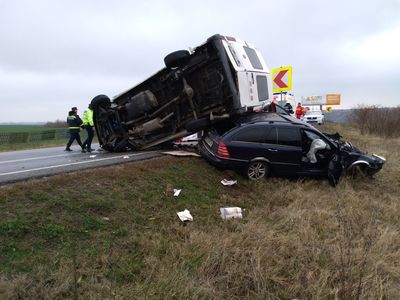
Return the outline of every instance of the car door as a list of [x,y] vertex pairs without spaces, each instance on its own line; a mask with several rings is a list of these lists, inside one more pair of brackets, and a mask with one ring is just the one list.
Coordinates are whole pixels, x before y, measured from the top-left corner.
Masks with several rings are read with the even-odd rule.
[[305,158],[302,162],[303,169],[310,171],[313,173],[326,173],[329,164],[331,160],[336,148],[323,136],[317,132],[309,129],[301,129],[303,157],[306,157],[311,145],[312,141],[316,139],[321,139],[326,144],[326,148],[317,151],[315,155],[317,160],[315,163],[310,163]]
[[275,147],[276,151],[276,158],[275,162],[278,173],[295,174],[298,172],[300,168],[302,155],[301,138],[299,128],[294,127],[290,126],[277,126],[277,143]]
[[260,158],[265,157],[265,148],[264,144],[265,138],[271,128],[267,126],[263,125],[248,125],[240,128],[231,134],[231,137],[227,139],[229,139],[228,146],[231,158],[238,160],[247,161],[247,162],[255,158]]
[[329,183],[333,186],[336,186],[338,183],[343,170],[343,167],[340,160],[340,156],[338,152],[336,152],[332,156],[328,166],[328,173],[327,171],[328,179]]

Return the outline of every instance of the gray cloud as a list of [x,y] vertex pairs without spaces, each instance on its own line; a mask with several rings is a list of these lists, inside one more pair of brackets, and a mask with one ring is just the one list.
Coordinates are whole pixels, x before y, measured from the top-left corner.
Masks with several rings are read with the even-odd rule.
[[269,67],[293,65],[293,92],[297,97],[335,92],[342,93],[343,107],[353,107],[359,103],[376,104],[377,99],[383,96],[385,100],[382,105],[399,105],[400,86],[396,82],[400,75],[398,68],[400,61],[396,51],[390,52],[387,47],[400,50],[398,38],[385,45],[392,32],[400,28],[400,1],[310,1],[219,1],[184,2],[180,1],[143,1],[139,3],[131,1],[37,1],[18,0],[14,1],[0,1],[0,36],[2,43],[0,59],[0,100],[9,114],[1,116],[0,122],[19,121],[45,121],[65,118],[66,111],[72,106],[86,107],[91,98],[100,93],[115,95],[129,88],[162,68],[164,56],[174,50],[197,46],[216,33],[231,35],[248,41],[260,49]]

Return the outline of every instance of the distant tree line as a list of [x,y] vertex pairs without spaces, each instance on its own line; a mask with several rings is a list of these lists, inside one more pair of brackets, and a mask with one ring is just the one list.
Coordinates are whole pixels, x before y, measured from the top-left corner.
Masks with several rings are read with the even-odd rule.
[[360,130],[361,134],[374,134],[386,137],[400,137],[400,106],[392,108],[385,108],[379,107],[374,105],[370,106],[359,105],[353,112],[352,121],[357,125]]
[[45,123],[44,127],[51,128],[64,128],[68,127],[67,122],[62,120],[55,120],[57,121],[49,122]]

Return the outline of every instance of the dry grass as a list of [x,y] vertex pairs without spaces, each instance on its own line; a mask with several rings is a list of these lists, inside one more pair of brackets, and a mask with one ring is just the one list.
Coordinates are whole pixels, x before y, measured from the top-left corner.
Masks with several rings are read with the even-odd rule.
[[[58,299],[63,298],[96,299],[151,299],[155,298],[202,299],[317,299],[321,298],[344,299],[398,299],[400,295],[400,242],[398,217],[400,213],[400,140],[358,135],[356,129],[333,126],[325,128],[331,132],[337,130],[363,149],[385,155],[389,159],[383,170],[373,178],[343,178],[337,188],[331,188],[326,180],[290,180],[279,178],[271,178],[264,182],[251,183],[234,173],[218,171],[199,158],[167,158],[93,170],[0,187],[0,299]],[[223,223],[218,215],[221,206],[238,206],[245,208],[243,220]],[[194,222],[183,227],[175,212],[188,208],[194,217]],[[218,181],[231,175],[238,179],[238,185],[230,188],[224,187]],[[172,196],[172,188],[183,188],[182,194],[177,198]]]

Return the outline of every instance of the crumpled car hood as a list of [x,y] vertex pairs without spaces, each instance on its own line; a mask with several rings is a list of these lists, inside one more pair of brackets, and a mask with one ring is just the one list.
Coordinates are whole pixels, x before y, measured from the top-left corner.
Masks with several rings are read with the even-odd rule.
[[363,171],[368,175],[371,176],[379,171],[387,160],[383,157],[375,154],[369,155],[361,151],[357,148],[350,142],[341,140],[342,136],[338,133],[332,134],[324,134],[329,138],[338,146],[338,150],[340,158],[341,164],[344,170],[350,169],[356,166],[362,167]]

